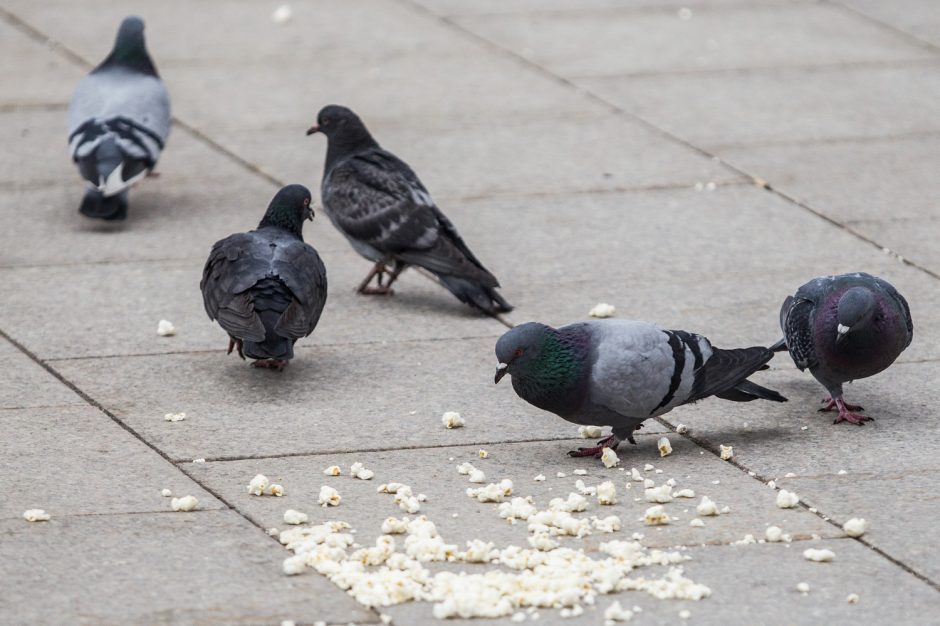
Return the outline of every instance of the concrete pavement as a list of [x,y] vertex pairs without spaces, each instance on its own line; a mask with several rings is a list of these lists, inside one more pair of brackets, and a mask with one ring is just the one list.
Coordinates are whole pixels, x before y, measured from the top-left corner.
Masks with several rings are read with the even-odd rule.
[[[0,14],[0,80],[0,280],[0,354],[9,366],[0,381],[0,468],[9,488],[0,510],[0,619],[4,623],[380,624],[380,611],[401,626],[437,623],[427,602],[370,610],[314,572],[287,578],[280,567],[288,552],[266,533],[289,507],[308,512],[312,524],[341,518],[356,527],[358,542],[371,545],[384,518],[401,513],[376,485],[398,480],[429,496],[423,510],[451,544],[473,539],[525,546],[525,526],[508,526],[489,505],[468,498],[454,466],[467,460],[541,504],[575,490],[574,480],[623,482],[624,472],[563,454],[580,443],[575,427],[521,402],[507,385],[492,386],[492,345],[505,327],[475,315],[418,273],[406,272],[393,299],[361,298],[351,290],[369,268],[321,215],[305,232],[329,268],[330,296],[321,323],[284,374],[254,371],[223,352],[227,338],[204,314],[197,285],[211,242],[254,225],[279,184],[299,182],[317,190],[325,149],[322,137],[303,137],[320,106],[335,101],[358,110],[381,143],[409,162],[517,307],[509,318],[560,324],[581,318],[599,300],[616,304],[618,315],[694,330],[727,347],[774,341],[779,301],[813,275],[863,270],[888,278],[912,303],[915,342],[888,372],[848,387],[849,397],[879,419],[861,429],[815,413],[822,388],[782,357],[759,379],[791,399],[782,407],[705,401],[648,423],[636,447],[620,448],[626,470],[652,462],[663,474],[731,509],[699,529],[688,527],[697,500],[666,505],[676,522],[653,530],[638,521],[648,504],[623,495],[613,507],[592,506],[588,513],[620,515],[623,531],[563,542],[595,553],[600,542],[641,532],[647,547],[687,547],[686,575],[713,589],[702,601],[660,600],[638,591],[603,596],[576,619],[540,609],[542,623],[600,624],[611,600],[642,608],[634,623],[771,624],[933,623],[940,612],[940,542],[935,533],[940,444],[932,392],[940,370],[940,257],[935,246],[940,82],[940,19],[930,1],[693,0],[668,5],[652,0],[529,1],[377,0],[292,2],[293,19],[278,25],[269,18],[278,1],[83,2],[4,0]],[[157,177],[132,190],[129,220],[116,226],[91,222],[76,213],[82,187],[65,149],[65,108],[74,83],[109,50],[117,23],[130,12],[146,19],[149,48],[170,91],[176,121]],[[321,469],[359,460],[377,473],[372,481],[324,477]],[[249,496],[243,487],[259,472],[285,484],[284,498]],[[790,544],[733,545],[748,533],[760,538],[770,523],[793,535]],[[200,499],[196,513],[172,513],[163,489]],[[799,509],[777,509],[770,480],[802,496]],[[852,516],[869,519],[871,529],[859,539],[846,538],[840,525]],[[335,486],[344,498],[336,510],[316,506],[322,484]],[[822,545],[836,551],[833,563],[809,563],[801,551]],[[446,431],[439,416],[460,410],[468,426]],[[45,508],[52,521],[29,524],[21,518],[28,508]],[[660,460],[655,439],[668,433],[676,452]],[[159,319],[173,320],[178,336],[158,337]],[[733,463],[718,460],[718,444],[735,446]],[[181,410],[188,419],[166,423],[162,415]],[[680,422],[692,428],[688,437],[671,432]]]

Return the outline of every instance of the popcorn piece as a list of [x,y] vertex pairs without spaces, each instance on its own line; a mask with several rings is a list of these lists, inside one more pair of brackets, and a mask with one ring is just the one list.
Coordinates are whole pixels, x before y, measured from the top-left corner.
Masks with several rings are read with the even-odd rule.
[[633,612],[628,609],[624,609],[618,601],[614,601],[604,612],[604,619],[613,622],[629,621],[633,616]]
[[160,336],[175,336],[177,331],[175,327],[170,321],[166,320],[161,320],[158,322],[157,333]]
[[539,474],[532,479],[537,482],[545,481],[547,479],[546,478],[543,474]]
[[176,422],[181,421],[186,419],[186,412],[181,412],[179,413],[168,413],[164,415],[165,421],[172,422]]
[[847,471],[843,469],[841,469],[836,473],[839,475],[846,475],[847,473]]
[[810,587],[808,583],[804,582],[801,582],[796,585],[796,589],[803,594],[807,594],[810,590]]
[[854,593],[852,593],[847,596],[846,601],[850,604],[856,604],[858,603],[860,598],[859,598],[858,594]]
[[499,483],[491,483],[483,487],[475,489],[469,487],[466,491],[467,495],[476,499],[481,502],[501,502],[503,498],[511,495],[513,487],[512,481],[508,479],[504,479]]
[[703,496],[695,511],[700,515],[705,516],[715,516],[719,515],[719,511],[717,505],[707,496]]
[[599,504],[604,505],[611,505],[616,503],[616,487],[612,481],[606,481],[597,486],[597,499]]
[[407,531],[409,519],[406,517],[400,519],[393,517],[388,517],[383,522],[381,526],[381,530],[383,534],[403,534]]
[[644,471],[650,471],[654,470],[654,466],[651,464],[648,463],[644,465]]
[[677,484],[676,480],[673,478],[671,478],[667,480],[665,484],[671,487],[675,487]]
[[828,549],[819,549],[811,548],[804,551],[803,555],[806,560],[817,562],[831,562],[835,556],[834,552]]
[[205,463],[205,458],[195,458],[197,459],[193,459],[192,463],[199,464]]
[[649,502],[662,503],[667,503],[673,500],[672,492],[672,487],[666,484],[659,487],[649,488],[645,489],[644,494],[645,500]]
[[732,545],[745,545],[757,543],[753,535],[747,533],[743,539],[732,542]]
[[474,466],[468,462],[466,462],[457,466],[457,470],[459,474],[464,475],[468,475],[474,470]]
[[731,511],[730,506],[726,505],[727,506],[722,507],[720,511],[722,514],[726,514],[730,512]]
[[581,469],[575,469],[572,473],[575,475],[585,475],[587,474],[587,470]]
[[306,564],[307,556],[304,554],[299,554],[286,558],[283,562],[283,570],[286,575],[297,575],[303,573],[306,568]]
[[472,563],[488,563],[499,556],[499,550],[497,550],[492,542],[485,542],[479,539],[475,539],[467,542],[467,547],[466,551],[458,555],[461,560]]
[[283,519],[286,524],[295,525],[306,523],[308,520],[308,516],[304,513],[291,509],[287,509],[283,515]]
[[704,522],[700,519],[699,518],[695,518],[691,520],[689,525],[692,527],[703,527],[705,526]]
[[198,500],[194,496],[188,495],[181,498],[172,498],[171,503],[171,507],[173,511],[182,512],[187,512],[195,510],[198,505]]
[[458,412],[449,411],[444,413],[442,417],[442,422],[445,427],[449,429],[461,428],[465,425],[465,421]]
[[488,458],[489,455],[487,451],[483,449],[479,449],[481,450],[478,450],[478,455],[480,459],[484,459]]
[[279,24],[284,24],[292,19],[292,10],[290,5],[285,4],[280,6],[272,13],[271,18],[272,22]]
[[269,481],[267,477],[262,474],[257,474],[250,482],[247,487],[248,494],[259,496],[263,495],[269,486]]
[[686,425],[681,423],[677,425],[676,430],[677,434],[687,434],[689,431],[689,427]]
[[664,436],[658,440],[657,444],[661,457],[665,457],[671,455],[673,450],[670,442],[668,438]]
[[765,531],[765,535],[766,541],[774,543],[779,542],[783,539],[783,535],[782,531],[779,527],[775,526],[768,526]]
[[337,476],[341,475],[341,470],[339,466],[333,465],[323,470],[323,474],[331,476]]
[[23,512],[23,518],[29,522],[48,521],[52,518],[47,512],[42,509],[30,509]]
[[651,489],[655,487],[655,483],[656,482],[651,479],[644,479],[643,481],[645,490],[646,489]]
[[793,508],[800,502],[799,497],[795,493],[782,489],[777,493],[776,503],[779,508]]
[[318,498],[318,502],[322,507],[333,506],[338,506],[340,502],[341,497],[337,490],[333,488],[325,485],[321,487]]
[[535,549],[541,551],[548,551],[553,550],[560,545],[558,541],[552,539],[548,532],[541,532],[530,536],[527,539],[530,546]]
[[579,492],[584,495],[595,495],[597,492],[597,488],[592,486],[593,487],[587,487],[583,481],[579,479],[576,481],[575,485]]
[[610,533],[618,531],[621,529],[621,522],[620,517],[613,515],[601,519],[597,517],[592,517],[591,524],[594,529],[603,532]]
[[618,465],[620,462],[619,458],[614,450],[611,448],[604,447],[601,458],[602,462],[605,466],[605,467],[610,468]]
[[485,482],[486,478],[484,472],[478,469],[474,468],[470,473],[468,478],[469,482],[474,483],[481,483]]
[[561,498],[553,498],[549,503],[549,507],[550,511],[579,512],[584,511],[587,507],[587,500],[581,495],[571,492],[566,500]]
[[767,482],[767,486],[772,489],[775,489],[776,487],[776,481],[772,480],[771,480]]
[[371,480],[374,476],[374,472],[363,467],[362,463],[356,461],[350,468],[350,474],[354,477],[363,480]]
[[679,615],[680,619],[686,620],[690,618],[691,617],[691,613],[688,609],[684,609],[679,611]]
[[644,479],[637,469],[635,467],[631,468],[631,476],[632,480],[638,482],[642,482]]
[[528,499],[520,497],[514,497],[508,502],[502,502],[498,508],[498,514],[500,518],[506,519],[513,523],[516,519],[527,520],[538,511],[537,509]]
[[516,623],[520,623],[526,621],[526,614],[520,611],[515,613],[511,616],[510,621]]
[[789,472],[785,474],[785,478],[792,478],[796,476],[796,474],[792,472]]
[[279,535],[279,529],[275,527],[272,527],[267,529],[267,533],[269,536],[273,536],[275,537]]
[[594,439],[599,438],[603,435],[603,431],[602,427],[596,426],[579,426],[578,431],[579,437],[587,439]]
[[661,505],[656,505],[646,510],[644,517],[644,521],[646,525],[665,525],[669,523],[670,518]]
[[567,475],[563,472],[560,472],[560,471],[556,473],[556,477],[561,478],[567,477],[565,476]]
[[696,496],[694,490],[688,488],[684,488],[675,492],[672,494],[674,498],[695,498]]
[[588,314],[590,317],[601,318],[607,318],[611,317],[615,314],[616,310],[613,305],[606,303],[598,303],[590,310]]
[[846,534],[850,537],[860,537],[867,531],[868,522],[863,518],[850,518],[842,527]]
[[284,494],[284,489],[282,485],[278,484],[271,484],[268,488],[267,493],[272,496],[278,497],[282,497]]
[[172,496],[172,492],[169,488],[166,488],[162,489],[161,494],[164,497],[170,497]]
[[733,456],[733,446],[720,445],[720,458],[723,460],[730,460]]

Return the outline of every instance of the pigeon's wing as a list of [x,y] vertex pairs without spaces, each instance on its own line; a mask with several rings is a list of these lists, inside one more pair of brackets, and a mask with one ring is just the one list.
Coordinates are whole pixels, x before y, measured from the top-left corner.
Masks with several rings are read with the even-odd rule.
[[888,282],[880,278],[872,276],[872,278],[888,296],[892,298],[904,314],[908,333],[908,340],[905,347],[909,346],[913,337],[913,323],[909,305],[905,298]]
[[265,337],[265,330],[260,318],[256,313],[250,297],[246,292],[259,280],[266,276],[270,267],[270,250],[258,237],[255,232],[235,234],[217,242],[213,247],[207,260],[200,285],[206,311],[210,319],[216,320],[232,336],[248,341],[261,342]]
[[[696,368],[693,389],[686,402],[694,402],[715,395],[721,396],[740,385],[749,383],[744,379],[762,368],[773,358],[774,353],[771,349],[763,347],[755,347],[736,349],[719,349],[712,347],[712,354],[701,367]],[[750,383],[754,391],[764,389]]]
[[816,355],[812,324],[816,305],[816,299],[798,291],[796,295],[787,299],[789,306],[785,312],[781,311],[782,324],[788,350],[795,364],[801,371],[810,368],[815,368],[818,363]]
[[296,339],[310,334],[316,327],[325,305],[327,294],[327,281],[326,268],[315,249],[298,239],[285,244],[278,245],[271,264],[276,274],[287,286],[294,299],[278,320],[274,331],[281,336]]

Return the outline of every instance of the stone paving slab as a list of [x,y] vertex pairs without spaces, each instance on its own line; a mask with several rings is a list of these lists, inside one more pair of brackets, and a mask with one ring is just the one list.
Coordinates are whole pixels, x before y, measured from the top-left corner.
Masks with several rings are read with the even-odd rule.
[[571,77],[741,69],[781,66],[828,65],[878,61],[922,60],[932,58],[932,52],[836,7],[819,4],[782,4],[723,7],[702,7],[694,11],[690,19],[681,19],[675,11],[627,13],[614,16],[607,12],[566,12],[554,14],[469,17],[457,18],[459,24],[508,50],[524,56],[560,75]]
[[905,219],[855,220],[847,222],[850,227],[873,238],[886,247],[897,250],[904,250],[905,258],[940,275],[940,251],[937,246],[936,234],[940,229],[940,216],[920,217]]
[[56,379],[5,339],[0,338],[0,358],[5,364],[3,385],[0,385],[0,409],[52,406],[79,405],[86,403],[77,394]]
[[0,95],[0,107],[31,107],[42,108],[51,104],[67,102],[75,83],[81,78],[82,72],[67,60],[49,50],[44,50],[41,46],[7,22],[0,18],[0,57],[8,60],[0,69],[0,84],[8,85],[15,84],[16,89],[4,89]]
[[533,14],[566,12],[576,14],[591,12],[604,13],[613,16],[625,12],[636,11],[677,14],[679,8],[688,7],[739,6],[743,4],[755,7],[798,4],[814,0],[749,0],[744,3],[739,0],[685,0],[679,4],[661,2],[663,0],[515,0],[511,3],[500,0],[477,0],[473,3],[462,0],[415,0],[416,4],[423,6],[436,13],[449,16],[474,15]]
[[129,624],[261,624],[273,626],[302,615],[332,623],[352,621],[375,623],[377,618],[321,577],[286,578],[281,572],[282,548],[239,515],[225,510],[187,513],[62,517],[43,523],[28,523],[21,519],[0,521],[0,575],[5,582],[0,589],[0,602],[8,624]]
[[22,519],[23,511],[33,508],[43,508],[56,518],[68,515],[101,515],[118,513],[165,512],[170,510],[170,499],[161,495],[161,489],[169,488],[175,496],[193,495],[199,499],[201,509],[220,509],[226,507],[184,474],[96,408],[80,407],[9,410],[0,412],[0,422],[7,433],[17,433],[0,441],[0,468],[10,488],[0,505],[0,518]]
[[876,0],[839,0],[839,4],[852,8],[862,14],[898,29],[909,33],[936,46],[940,46],[940,15],[936,10],[936,5],[930,0],[898,0],[888,3],[880,2]]
[[813,141],[851,137],[878,137],[939,130],[940,122],[933,112],[935,102],[940,96],[940,73],[936,64],[909,63],[894,67],[847,67],[807,70],[783,69],[752,72],[634,78],[579,79],[577,83],[666,130],[711,151],[720,150],[731,145],[745,145],[774,141]]

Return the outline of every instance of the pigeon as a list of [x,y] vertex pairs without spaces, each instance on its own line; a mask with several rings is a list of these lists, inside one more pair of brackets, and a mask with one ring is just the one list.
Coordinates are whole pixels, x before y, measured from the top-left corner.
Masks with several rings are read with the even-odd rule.
[[79,209],[85,216],[107,220],[124,220],[128,214],[127,189],[152,171],[166,142],[170,126],[170,107],[168,94],[147,51],[144,38],[144,23],[140,18],[131,16],[124,19],[120,26],[113,49],[105,60],[78,84],[69,104],[68,117],[70,155],[89,185]]
[[313,333],[323,310],[327,295],[326,269],[316,250],[303,241],[302,230],[304,219],[313,219],[310,191],[305,187],[297,184],[284,187],[275,195],[257,229],[246,233],[234,234],[215,243],[204,268],[200,284],[206,313],[229,334],[228,354],[236,347],[240,357],[256,359],[252,366],[282,371],[293,356],[293,346],[297,339]]
[[613,426],[611,435],[599,441],[597,446],[570,452],[572,456],[600,456],[605,448],[615,449],[623,439],[635,444],[633,434],[646,419],[664,414],[676,407],[712,396],[738,402],[762,399],[784,403],[786,397],[746,379],[755,372],[766,368],[774,353],[770,348],[760,347],[727,350],[716,348],[703,336],[679,330],[666,330],[650,322],[612,319],[574,323],[557,329],[540,323],[530,322],[514,327],[499,338],[495,349],[498,362],[495,378],[496,384],[509,373],[515,393],[527,402],[579,425]]
[[[307,136],[319,132],[326,135],[328,144],[321,190],[323,208],[336,228],[347,238],[354,249],[375,264],[357,290],[363,294],[392,294],[391,286],[402,271],[411,264],[432,272],[445,287],[462,302],[491,315],[510,311],[513,307],[496,291],[499,283],[468,248],[453,224],[436,205],[427,190],[410,167],[394,155],[380,147],[357,115],[348,108],[331,104],[318,112],[317,123],[307,131]],[[388,274],[387,282],[383,284],[383,274]],[[377,286],[369,286],[375,277]]]
[[773,348],[788,350],[796,366],[802,371],[808,370],[826,389],[831,397],[822,399],[826,406],[819,411],[839,410],[834,423],[847,422],[860,425],[874,418],[857,414],[863,407],[846,403],[843,397],[843,383],[875,375],[889,367],[913,340],[913,324],[910,309],[904,297],[887,281],[866,273],[854,273],[835,276],[818,277],[801,286],[794,295],[786,298],[780,312],[780,322],[784,337]]

